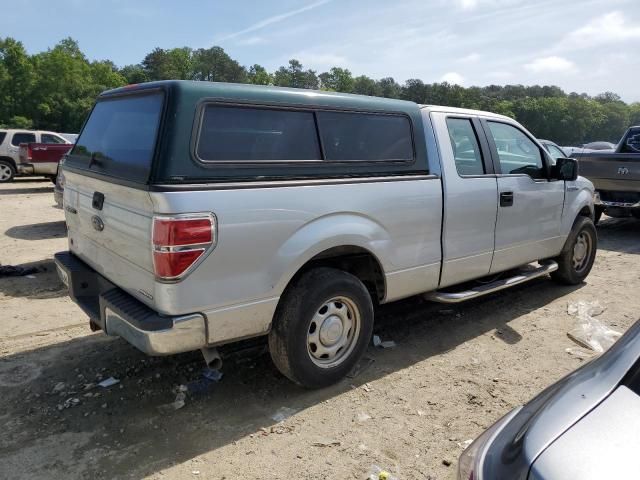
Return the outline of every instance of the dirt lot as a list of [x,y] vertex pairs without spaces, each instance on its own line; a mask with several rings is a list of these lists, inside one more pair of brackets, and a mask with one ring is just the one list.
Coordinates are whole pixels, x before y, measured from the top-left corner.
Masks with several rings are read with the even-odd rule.
[[[584,361],[564,350],[575,345],[565,336],[574,321],[566,312],[568,301],[597,299],[608,308],[600,318],[622,332],[637,318],[640,305],[640,222],[605,219],[599,228],[601,250],[587,283],[575,288],[560,287],[546,279],[454,308],[412,300],[385,307],[378,314],[377,334],[398,344],[394,349],[379,350],[371,347],[357,375],[323,391],[303,391],[280,376],[260,347],[229,353],[223,369],[225,377],[219,384],[201,380],[202,361],[199,353],[157,359],[145,357],[123,341],[90,332],[86,317],[68,298],[52,267],[52,254],[67,247],[62,211],[54,207],[50,182],[23,180],[0,187],[0,264],[38,267],[37,274],[0,280],[0,478],[67,478],[197,478],[364,479],[373,464],[387,468],[401,479],[451,479],[464,441],[472,438],[505,413],[579,365]],[[188,386],[184,408],[173,410],[162,406],[174,402],[179,385]],[[272,418],[283,406],[296,413],[279,423]],[[95,387],[96,382],[113,376],[121,382],[109,388]]]

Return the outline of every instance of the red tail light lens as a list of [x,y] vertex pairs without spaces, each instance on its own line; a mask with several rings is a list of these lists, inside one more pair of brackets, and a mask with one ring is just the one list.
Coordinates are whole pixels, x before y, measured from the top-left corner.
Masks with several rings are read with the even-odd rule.
[[158,216],[153,219],[153,260],[155,273],[158,278],[165,280],[177,280],[182,276],[207,252],[215,246],[216,238],[216,229],[215,216],[209,215],[197,215],[166,217]]
[[205,251],[201,249],[178,252],[162,252],[154,251],[154,260],[155,272],[157,276],[164,279],[168,279],[178,277],[184,273],[187,269],[197,261],[204,252]]
[[175,246],[211,243],[213,239],[212,224],[210,218],[180,219],[168,219],[156,218],[154,222],[154,228],[153,237],[155,245],[166,246]]

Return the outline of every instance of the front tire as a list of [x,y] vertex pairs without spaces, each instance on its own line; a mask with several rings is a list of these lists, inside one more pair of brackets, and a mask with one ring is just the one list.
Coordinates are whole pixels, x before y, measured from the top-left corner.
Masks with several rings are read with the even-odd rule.
[[587,217],[579,217],[575,222],[571,232],[560,255],[554,259],[558,264],[559,269],[550,275],[556,282],[568,285],[576,285],[582,283],[591,270],[595,259],[597,248],[597,233],[593,221]]
[[0,160],[0,183],[7,183],[12,182],[16,174],[16,170],[14,166],[11,162],[4,160]]
[[337,269],[321,267],[306,272],[287,289],[278,307],[269,337],[269,348],[274,364],[288,378],[306,388],[322,388],[337,382],[347,375],[364,353],[372,335],[374,316],[372,299],[366,288],[358,278],[346,272]]

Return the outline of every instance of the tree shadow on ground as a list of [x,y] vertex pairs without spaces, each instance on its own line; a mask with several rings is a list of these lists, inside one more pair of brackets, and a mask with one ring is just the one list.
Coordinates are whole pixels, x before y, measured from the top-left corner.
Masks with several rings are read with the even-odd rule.
[[40,240],[65,237],[67,233],[65,222],[61,220],[61,221],[44,222],[40,223],[10,227],[4,234],[10,237],[21,240]]
[[9,195],[30,194],[49,193],[53,193],[55,187],[51,186],[38,187],[30,188],[7,188],[0,190],[0,195]]
[[607,217],[603,217],[603,220],[597,225],[598,235],[598,248],[604,250],[630,254],[640,254],[640,219],[631,218],[625,219],[619,219]]

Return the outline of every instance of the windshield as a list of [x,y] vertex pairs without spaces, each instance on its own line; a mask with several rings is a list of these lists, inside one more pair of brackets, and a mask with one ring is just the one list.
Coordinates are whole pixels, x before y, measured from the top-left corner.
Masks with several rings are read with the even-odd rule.
[[101,100],[97,102],[69,157],[67,165],[92,171],[119,178],[141,183],[145,183],[148,179],[153,158],[163,102],[163,94],[159,92],[148,94],[132,95]]

